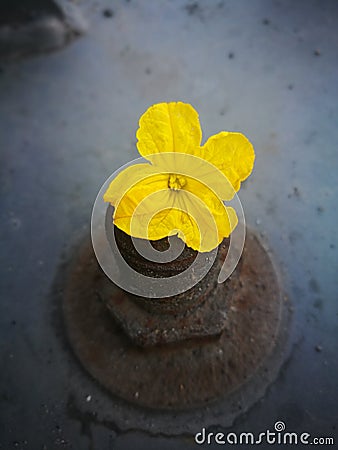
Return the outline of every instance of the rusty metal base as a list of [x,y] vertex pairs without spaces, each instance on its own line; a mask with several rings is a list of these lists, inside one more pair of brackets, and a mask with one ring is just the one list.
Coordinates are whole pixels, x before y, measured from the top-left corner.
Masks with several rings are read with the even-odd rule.
[[[69,277],[64,299],[64,315],[71,345],[86,370],[113,394],[132,403],[159,410],[180,410],[196,408],[233,396],[235,392],[249,392],[247,400],[250,404],[257,400],[276,374],[282,359],[281,341],[285,340],[288,316],[276,274],[271,259],[256,237],[251,233],[247,236],[239,275],[226,281],[228,291],[230,282],[233,296],[221,296],[226,285],[219,285],[217,303],[223,302],[228,315],[228,325],[218,338],[203,338],[148,348],[141,348],[134,345],[114,322],[102,299],[102,283],[112,284],[98,266],[92,248],[87,245],[83,248]],[[244,408],[239,408],[238,413]]]
[[[233,275],[230,281],[220,286],[216,281],[229,248],[221,244],[217,257],[210,271],[194,288],[174,297],[161,299],[135,297],[123,291],[105,280],[99,288],[102,299],[115,320],[134,343],[142,347],[178,343],[187,339],[214,337],[219,336],[228,326],[227,302],[224,298],[232,295],[232,291],[237,284],[235,279],[238,273]],[[176,305],[180,302],[187,306],[184,311]],[[192,307],[191,300],[197,299],[197,303]],[[169,303],[168,307],[164,308],[165,303]],[[171,310],[172,302],[174,308]]]

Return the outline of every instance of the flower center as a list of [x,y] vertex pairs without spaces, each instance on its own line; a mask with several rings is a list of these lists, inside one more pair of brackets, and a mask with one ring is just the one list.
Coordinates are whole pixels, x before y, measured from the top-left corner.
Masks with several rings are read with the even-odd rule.
[[180,175],[174,174],[170,174],[169,177],[168,181],[168,185],[169,189],[171,189],[175,191],[177,191],[181,189],[185,186],[186,182],[186,181],[185,177]]

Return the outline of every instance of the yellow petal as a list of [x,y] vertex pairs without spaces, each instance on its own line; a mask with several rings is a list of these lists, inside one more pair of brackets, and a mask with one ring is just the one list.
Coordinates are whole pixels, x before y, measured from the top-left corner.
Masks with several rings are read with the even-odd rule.
[[200,144],[202,135],[197,112],[190,104],[179,102],[173,102],[169,103],[160,103],[152,106],[141,116],[138,129],[136,135],[138,141],[137,146],[140,154],[145,157],[151,154],[167,152],[195,153]]
[[150,236],[148,230],[149,223],[154,215],[165,208],[171,208],[173,203],[170,197],[171,193],[167,187],[167,175],[158,174],[141,181],[128,190],[116,205],[113,218],[115,225],[131,236],[146,239],[161,239],[169,234],[164,234],[159,231],[157,235]]
[[[198,156],[189,154],[168,152],[169,153],[164,153],[149,155],[146,158],[160,171],[170,173],[179,174],[201,182],[212,190],[221,200],[231,200],[235,194],[235,191],[232,185],[223,172],[213,164]],[[192,187],[189,192],[198,193],[198,188],[194,192]]]
[[[193,220],[189,227],[185,226],[183,231],[185,235],[184,237],[179,235],[188,246],[201,252],[212,251],[224,238],[229,236],[237,224],[237,216],[233,208],[227,207],[219,200],[217,196],[200,183],[198,187],[195,183],[199,183],[194,180],[193,190],[197,195],[185,190],[178,193],[176,206],[187,213],[189,218]],[[191,180],[187,180],[187,188],[191,187]],[[195,190],[196,186],[199,190]]]
[[[237,217],[235,211],[231,208],[225,208],[222,202],[216,198],[212,198],[212,194],[206,197],[207,201],[203,200],[198,196],[189,192],[184,190],[173,192],[169,192],[169,198],[164,192],[153,194],[145,199],[138,207],[142,213],[136,212],[132,220],[136,222],[137,226],[143,227],[138,236],[153,240],[171,235],[176,234],[190,247],[201,252],[207,252],[217,247],[224,237],[228,237],[233,230],[237,223]],[[147,215],[148,212],[154,213],[154,205],[157,205],[158,212],[151,217],[151,214]],[[134,228],[132,223],[132,233],[138,232]],[[142,234],[146,227],[147,229],[147,234]]]
[[[149,231],[150,235],[155,235],[160,229],[165,236],[177,234],[187,245],[196,250],[200,250],[203,238],[199,227],[194,218],[182,209],[180,208],[173,208],[161,211],[154,216],[149,225]],[[218,244],[218,242],[214,242],[214,249]]]
[[226,208],[214,193],[197,181],[188,179],[186,186],[195,190],[197,188],[198,196],[186,190],[173,191],[167,188],[167,173],[164,179],[159,175],[155,175],[148,179],[141,181],[135,185],[124,195],[114,211],[114,224],[128,234],[138,238],[157,240],[175,233],[190,247],[201,252],[206,252],[216,248],[219,243],[232,232],[237,223],[237,216],[232,208]]
[[163,171],[147,164],[142,164],[129,167],[122,172],[113,180],[104,196],[105,200],[113,203],[115,207],[114,214],[114,222],[116,226],[131,236],[145,239],[156,240],[176,233],[188,246],[201,252],[206,252],[215,248],[224,238],[230,235],[237,223],[237,217],[232,208],[226,208],[217,194],[208,185],[197,179],[184,175],[182,189],[174,190],[168,188],[168,182],[172,174]]
[[229,229],[230,231],[228,235],[224,235],[224,237],[229,237],[229,236],[233,231],[236,227],[238,223],[238,220],[237,215],[235,211],[232,207],[227,207],[227,206],[225,207],[227,215],[227,220],[229,223]]
[[150,177],[160,174],[159,170],[154,167],[150,164],[146,163],[147,164],[136,164],[128,167],[123,170],[113,179],[103,197],[104,201],[110,203],[115,206],[120,200],[128,191],[139,183],[144,181],[144,188],[147,192],[151,191],[153,179],[152,181]]
[[250,174],[253,168],[255,156],[254,150],[252,145],[246,137],[240,133],[222,132],[209,138],[208,140],[202,148],[201,156],[220,169],[229,180],[237,192],[239,190],[241,181],[245,180]]

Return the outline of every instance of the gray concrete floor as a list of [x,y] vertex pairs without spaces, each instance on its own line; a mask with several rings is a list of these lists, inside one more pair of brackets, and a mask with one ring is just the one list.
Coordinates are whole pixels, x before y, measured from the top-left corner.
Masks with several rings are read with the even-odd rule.
[[[59,51],[1,65],[0,79],[1,267],[1,328],[0,448],[47,449],[61,448],[84,449],[189,449],[196,445],[191,438],[152,436],[137,431],[121,432],[105,416],[109,406],[118,414],[114,401],[103,393],[74,360],[63,339],[55,315],[56,280],[61,266],[81,239],[89,233],[91,209],[100,185],[119,166],[138,156],[135,146],[135,133],[139,116],[152,104],[161,101],[179,100],[191,103],[199,112],[205,138],[221,130],[243,131],[254,144],[257,156],[254,172],[240,193],[248,224],[261,233],[281,270],[284,287],[295,308],[291,337],[293,350],[279,377],[263,399],[237,421],[231,430],[260,432],[273,427],[275,420],[283,420],[290,431],[308,432],[314,436],[337,436],[338,398],[337,214],[338,120],[338,5],[335,1],[248,0],[197,1],[77,1],[89,24],[88,34]],[[112,8],[112,18],[102,15],[105,8]]]

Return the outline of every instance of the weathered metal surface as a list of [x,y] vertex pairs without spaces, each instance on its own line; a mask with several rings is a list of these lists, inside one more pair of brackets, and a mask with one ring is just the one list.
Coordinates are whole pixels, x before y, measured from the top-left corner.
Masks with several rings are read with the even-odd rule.
[[[97,289],[101,296],[103,301],[117,322],[136,344],[144,347],[159,344],[178,342],[185,339],[219,335],[226,326],[226,312],[224,302],[219,305],[214,301],[217,294],[217,279],[229,247],[229,239],[225,239],[218,249],[216,259],[204,277],[191,288],[181,293],[170,297],[160,298],[147,298],[125,293],[110,283],[102,283]],[[117,245],[128,264],[138,272],[146,276],[159,278],[172,277],[186,271],[196,259],[197,252],[185,245],[181,254],[173,261],[160,264],[146,259],[138,253],[133,244],[131,237],[114,226]],[[211,252],[200,255],[201,260],[191,276],[203,269],[211,256]],[[165,251],[169,246],[167,238],[152,242],[153,247],[159,251]],[[223,291],[223,297],[231,294],[231,286],[227,283]],[[178,239],[176,236],[170,239]]]
[[[217,286],[217,276],[220,269],[220,263],[214,265],[206,277],[197,285],[186,292],[170,298],[158,299],[144,298],[125,294],[119,289],[106,285],[106,289],[100,288],[103,300],[112,315],[128,335],[138,346],[149,346],[159,344],[178,342],[186,339],[219,335],[224,329],[227,324],[225,303],[216,301],[218,293]],[[223,286],[223,297],[231,295],[233,286],[229,283]],[[184,294],[188,295],[185,303]],[[188,304],[187,308],[183,309],[186,302]]]
[[[225,239],[220,250],[223,254],[219,256],[219,264],[212,264],[212,252],[200,254],[198,263],[195,267],[191,277],[197,277],[199,273],[203,271],[206,265],[210,268],[209,273],[203,278],[203,282],[196,283],[191,289],[187,290],[185,286],[182,286],[182,293],[169,297],[152,299],[133,295],[129,296],[129,304],[132,308],[133,303],[142,307],[150,313],[178,315],[183,314],[187,315],[191,309],[196,307],[205,300],[206,296],[209,296],[217,283],[217,277],[229,246],[229,241]],[[126,261],[135,271],[148,277],[157,278],[164,278],[173,277],[187,270],[192,263],[196,261],[197,252],[184,245],[182,253],[172,261],[164,263],[160,263],[148,260],[138,253],[133,244],[131,237],[114,226],[114,231],[116,238],[116,242],[122,256]],[[160,252],[168,249],[169,243],[167,238],[152,242],[154,249]],[[114,315],[114,301],[109,302],[109,307]],[[174,235],[170,240],[179,240]],[[116,311],[119,318],[121,318],[120,314]]]
[[[98,266],[93,256],[93,252],[86,244],[75,262],[65,289],[64,310],[68,333],[72,347],[85,368],[112,393],[132,403],[156,409],[186,409],[200,407],[224,398],[247,382],[262,366],[266,367],[276,349],[277,339],[285,340],[286,330],[285,311],[288,307],[284,302],[271,260],[255,236],[249,234],[237,275],[222,284],[214,284],[215,289],[206,294],[207,298],[192,312],[184,317],[180,316],[150,313],[133,303],[123,291],[113,286]],[[123,330],[116,326],[106,308],[107,302],[115,317],[119,313],[119,320]],[[272,378],[261,378],[261,385],[257,392],[261,395]],[[201,326],[196,328],[195,335],[184,336],[184,328],[190,328],[190,333],[200,320]],[[205,338],[212,330],[214,319],[217,336]],[[277,358],[279,366],[283,358]],[[214,266],[219,267],[219,259]],[[177,344],[168,344],[171,340]],[[148,347],[143,349],[139,345]]]

